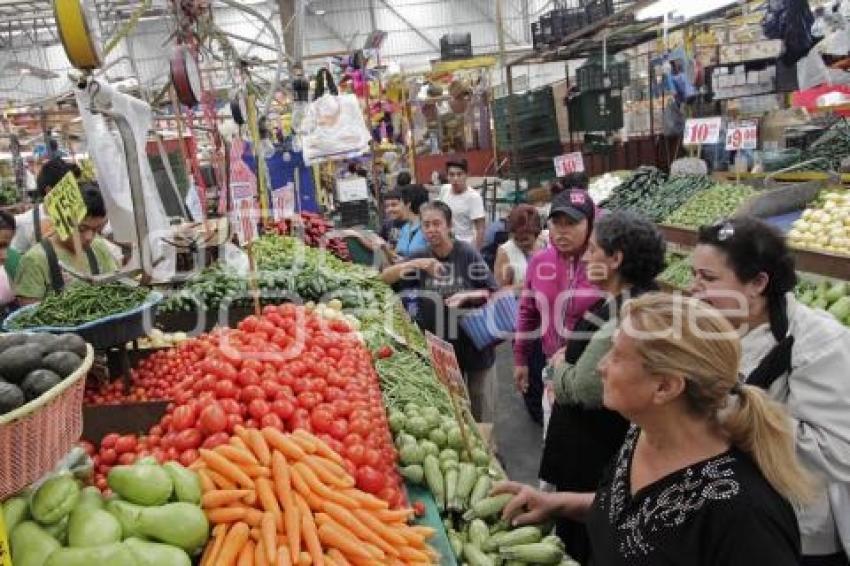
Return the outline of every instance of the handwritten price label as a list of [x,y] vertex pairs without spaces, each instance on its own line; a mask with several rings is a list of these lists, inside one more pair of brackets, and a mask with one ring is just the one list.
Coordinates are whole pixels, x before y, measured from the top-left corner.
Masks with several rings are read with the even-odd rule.
[[685,124],[684,139],[683,141],[684,145],[710,145],[719,143],[722,120],[721,116],[709,118],[688,119]]
[[582,152],[574,152],[554,157],[553,159],[556,176],[562,177],[570,174],[584,172],[585,170]]
[[758,138],[758,130],[756,122],[750,121],[740,122],[730,124],[727,130],[726,139],[726,151],[747,150],[756,149]]

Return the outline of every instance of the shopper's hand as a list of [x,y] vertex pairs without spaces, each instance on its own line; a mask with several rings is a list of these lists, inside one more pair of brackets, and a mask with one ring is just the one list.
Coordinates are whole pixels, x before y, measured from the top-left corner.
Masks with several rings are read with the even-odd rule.
[[528,391],[529,383],[529,370],[528,366],[517,366],[514,370],[514,378],[517,391],[524,394]]
[[549,365],[555,368],[559,367],[567,362],[565,356],[567,347],[563,346],[556,351],[549,359]]
[[433,277],[437,277],[443,275],[445,272],[445,266],[438,260],[434,258],[423,258],[418,260],[417,261],[417,268],[426,272]]
[[465,304],[469,298],[468,293],[464,292],[458,292],[445,299],[445,306],[449,308],[459,308]]
[[502,512],[502,519],[509,522],[514,527],[523,525],[543,523],[553,515],[557,505],[550,494],[532,488],[526,485],[511,481],[505,481],[496,483],[492,491],[492,495],[505,494],[511,494],[515,496],[507,503]]

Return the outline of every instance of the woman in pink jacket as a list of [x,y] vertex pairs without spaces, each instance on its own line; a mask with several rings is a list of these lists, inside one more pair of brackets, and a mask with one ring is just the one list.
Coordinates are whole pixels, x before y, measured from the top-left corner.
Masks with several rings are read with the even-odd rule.
[[525,288],[520,301],[514,347],[514,376],[517,388],[523,395],[532,418],[540,414],[543,389],[542,380],[538,371],[529,371],[529,365],[535,365],[535,341],[541,339],[543,356],[548,360],[567,343],[570,332],[588,308],[598,301],[600,294],[587,278],[582,258],[592,229],[595,215],[595,206],[587,192],[579,189],[572,189],[556,195],[553,199],[549,215],[549,233],[550,245],[531,259],[527,268]]

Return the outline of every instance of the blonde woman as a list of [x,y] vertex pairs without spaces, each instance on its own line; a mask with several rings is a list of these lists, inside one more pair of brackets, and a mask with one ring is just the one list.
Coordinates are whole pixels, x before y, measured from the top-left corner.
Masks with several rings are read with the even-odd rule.
[[596,566],[630,565],[745,566],[760,564],[775,566],[797,565],[801,552],[796,517],[790,503],[808,499],[812,483],[796,457],[790,419],[781,407],[768,399],[760,389],[737,382],[741,346],[735,330],[719,312],[698,300],[651,292],[627,303],[611,350],[600,363],[604,404],[633,423],[620,450],[595,493],[544,493],[509,481],[498,485],[495,492],[517,494],[504,509],[504,518],[515,524],[535,523],[557,515],[586,522],[591,542],[592,563]]

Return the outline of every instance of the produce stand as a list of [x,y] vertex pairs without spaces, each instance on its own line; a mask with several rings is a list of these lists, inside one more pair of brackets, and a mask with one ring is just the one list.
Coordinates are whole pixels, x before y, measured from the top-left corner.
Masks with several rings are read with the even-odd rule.
[[415,523],[435,529],[436,533],[431,542],[432,547],[439,553],[440,557],[439,566],[456,566],[458,563],[451,548],[436,502],[430,491],[424,487],[411,484],[410,482],[405,482],[405,488],[407,492],[408,499],[412,502],[423,502],[425,509],[425,513],[416,519]]

